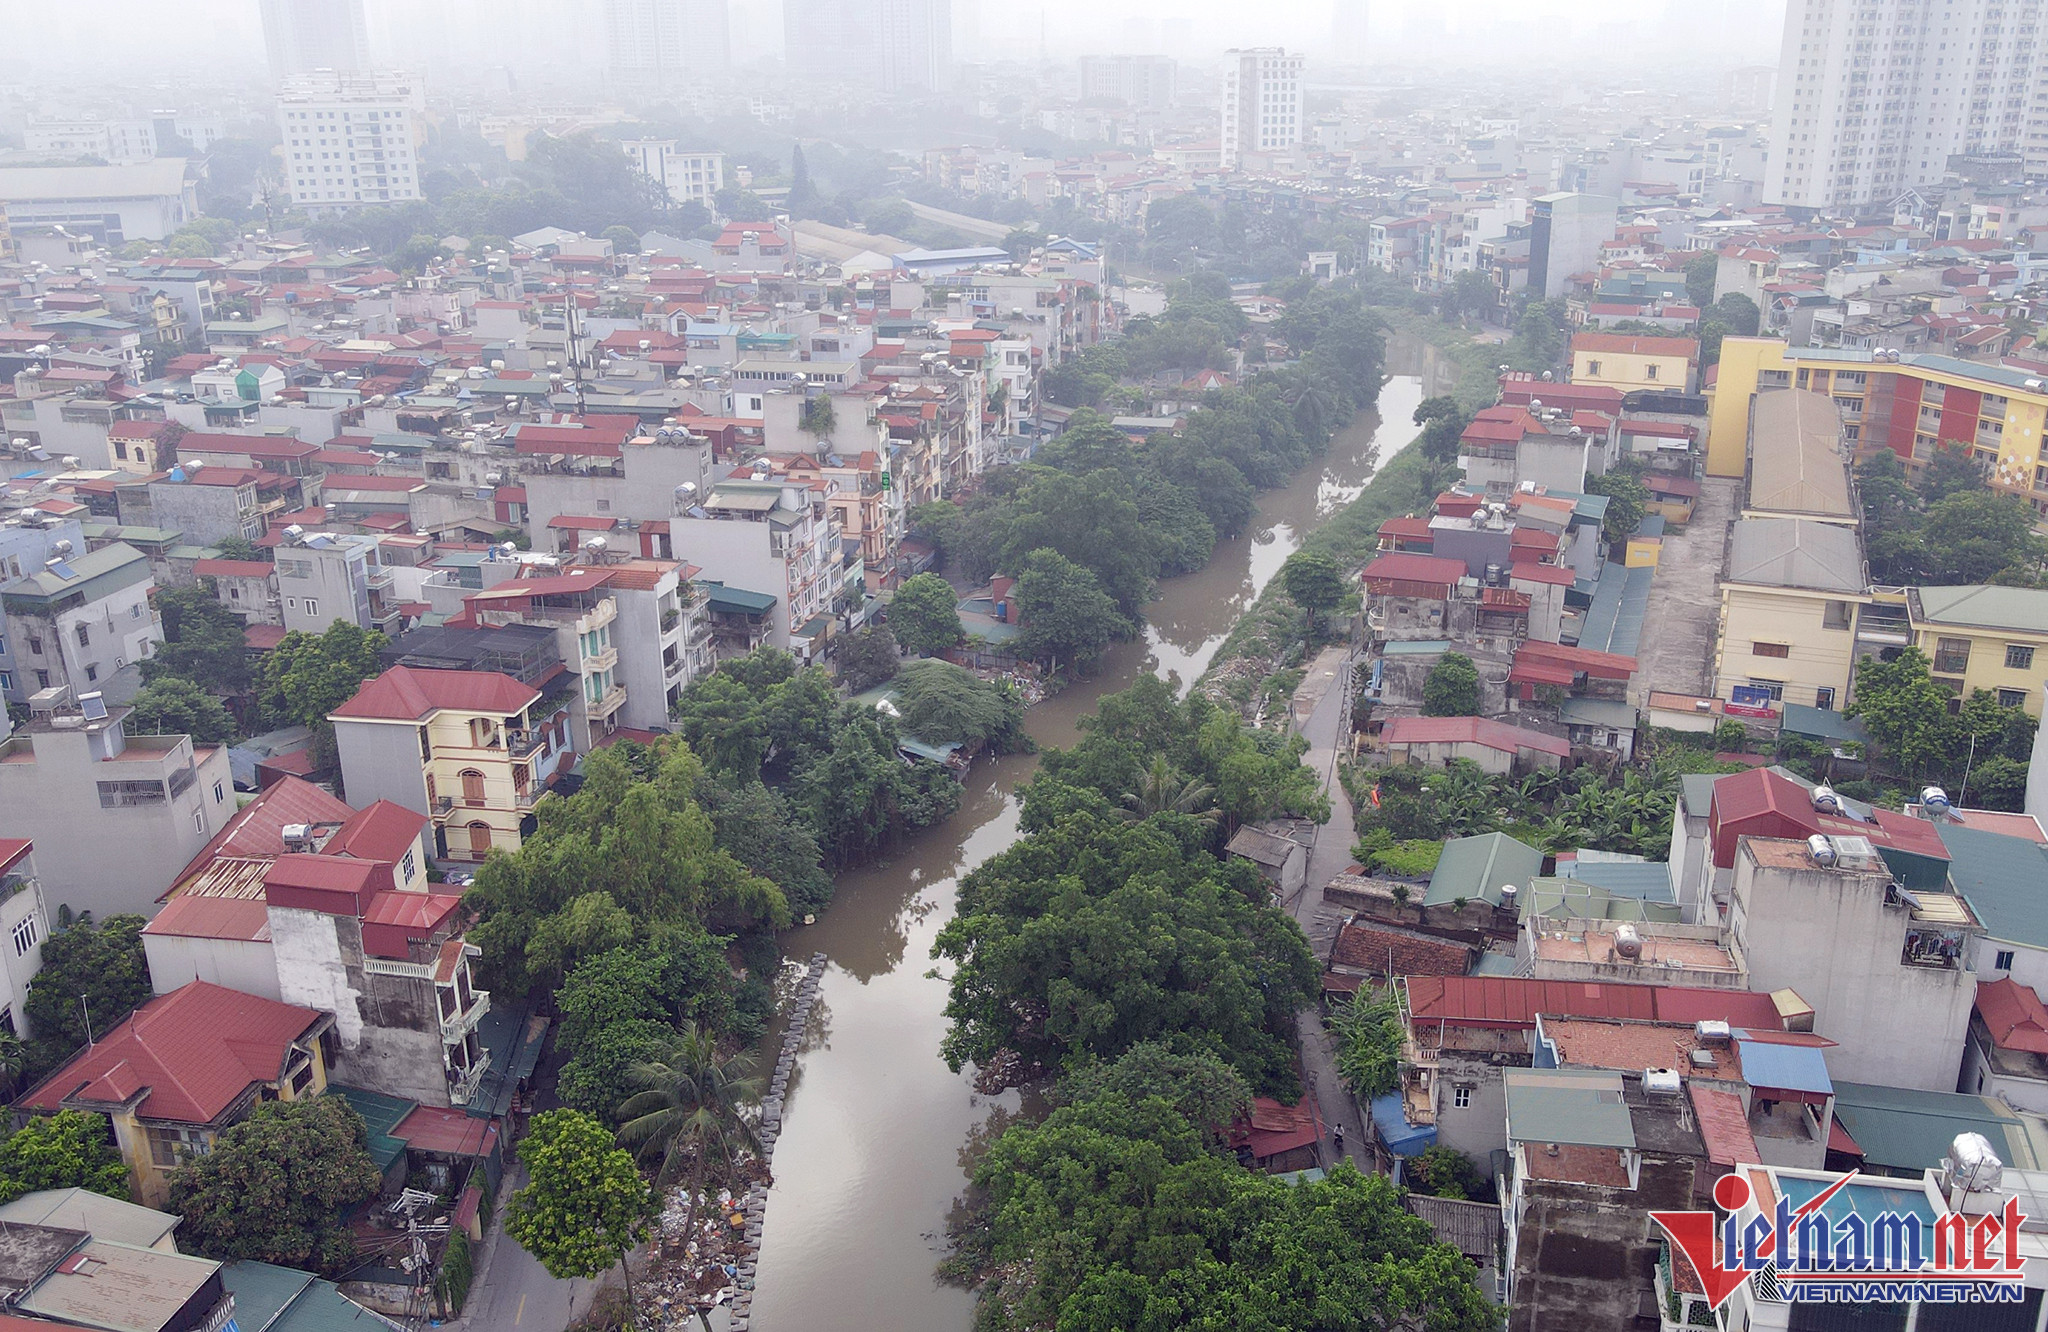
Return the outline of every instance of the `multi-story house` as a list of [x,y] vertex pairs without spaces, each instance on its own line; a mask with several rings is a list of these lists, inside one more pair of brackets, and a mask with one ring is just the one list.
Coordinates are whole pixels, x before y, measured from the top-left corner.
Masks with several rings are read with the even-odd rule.
[[553,778],[570,764],[574,750],[568,739],[571,702],[558,691],[544,699],[539,690],[496,672],[419,669],[396,665],[367,683],[332,715],[344,787],[358,805],[384,798],[433,820],[437,855],[460,860],[483,860],[494,846],[514,851],[534,825],[532,811]]
[[276,594],[282,603],[282,623],[286,629],[320,633],[338,620],[383,632],[394,632],[404,616],[392,573],[380,563],[377,537],[329,533],[306,533],[294,525],[283,529],[284,541],[277,549],[274,569]]
[[680,150],[674,140],[626,140],[619,145],[635,169],[659,183],[675,203],[699,203],[709,207],[718,193],[725,188],[724,156],[721,152]]
[[244,1119],[263,1100],[293,1101],[322,1095],[326,1091],[328,1038],[335,1021],[329,1013],[240,993],[204,982],[194,982],[142,1005],[41,1081],[16,1103],[21,1109],[46,1114],[72,1109],[108,1116],[137,1201],[160,1207],[168,1201],[175,1173],[210,1148],[222,1132]]
[[[618,727],[630,693],[622,678],[619,649],[614,641],[614,627],[619,615],[619,600],[610,592],[611,569],[584,566],[535,577],[509,579],[465,598],[465,618],[481,626],[527,625],[548,628],[556,634],[561,659],[577,680],[570,712],[569,742],[578,750],[588,751]],[[658,724],[667,717],[665,707],[654,720]]]
[[50,925],[34,857],[34,842],[24,838],[0,838],[0,940],[0,1008],[0,1030],[23,1038],[33,1035],[25,1007],[29,983],[41,968],[43,942],[50,936]]
[[47,696],[33,703],[33,718],[0,747],[0,836],[37,839],[39,876],[47,900],[102,917],[123,912],[148,913],[171,880],[169,866],[193,856],[235,811],[225,747],[197,745],[186,735],[129,736],[124,725],[131,709],[106,707],[97,694],[87,694],[76,703]]
[[1929,657],[1936,680],[1963,697],[1978,689],[1991,690],[2001,705],[2039,712],[2048,675],[2048,594],[2035,589],[1969,585],[1952,587],[1914,587],[1906,590],[1907,623],[1916,645]]
[[68,687],[74,695],[95,691],[151,654],[163,637],[162,623],[149,601],[154,583],[146,554],[122,542],[80,554],[64,548],[69,543],[60,539],[51,546],[52,556],[37,572],[27,572],[0,591],[0,611],[4,611],[8,666],[0,676],[0,688],[10,701],[23,702],[43,690]]
[[1221,119],[1222,169],[1236,171],[1245,156],[1288,152],[1302,142],[1305,127],[1304,56],[1287,54],[1282,48],[1253,48],[1226,52]]
[[278,590],[276,566],[267,560],[196,559],[192,572],[199,578],[213,580],[216,598],[242,618],[246,624],[281,626],[285,623],[282,599]]

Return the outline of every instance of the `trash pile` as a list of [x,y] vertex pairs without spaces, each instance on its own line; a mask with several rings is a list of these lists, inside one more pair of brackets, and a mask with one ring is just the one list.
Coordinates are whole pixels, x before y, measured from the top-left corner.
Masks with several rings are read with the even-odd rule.
[[[699,1200],[695,1209],[694,1226],[691,1220],[693,1191],[685,1185],[668,1194],[651,1242],[647,1277],[635,1292],[653,1326],[682,1326],[679,1317],[727,1304],[737,1295],[740,1265],[746,1260],[750,1246],[745,1213],[746,1196],[724,1188]],[[749,1160],[741,1167],[751,1175],[764,1173],[758,1162]]]

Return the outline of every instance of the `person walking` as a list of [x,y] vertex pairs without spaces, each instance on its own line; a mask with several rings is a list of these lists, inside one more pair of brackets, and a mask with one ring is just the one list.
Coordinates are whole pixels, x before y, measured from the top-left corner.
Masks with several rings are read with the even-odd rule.
[[1342,1124],[1334,1126],[1333,1137],[1334,1146],[1339,1159],[1343,1159],[1344,1153],[1344,1130]]

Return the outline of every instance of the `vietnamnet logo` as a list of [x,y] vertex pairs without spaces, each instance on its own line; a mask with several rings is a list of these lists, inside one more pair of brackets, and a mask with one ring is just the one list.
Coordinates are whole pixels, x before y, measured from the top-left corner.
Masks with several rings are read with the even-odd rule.
[[1753,1201],[1752,1183],[1739,1171],[1717,1179],[1712,1194],[1725,1219],[1704,1211],[1652,1212],[1651,1216],[1692,1264],[1712,1308],[1718,1311],[1744,1282],[1756,1277],[1761,1299],[1821,1303],[2021,1303],[2025,1262],[2018,1249],[2023,1215],[2010,1197],[1999,1212],[1970,1215],[1952,1212],[1939,1217],[1887,1210],[1865,1216],[1850,1203],[1831,1210],[1825,1206],[1858,1177],[1851,1172],[1796,1209],[1782,1194],[1769,1215],[1758,1209],[1744,1222]]

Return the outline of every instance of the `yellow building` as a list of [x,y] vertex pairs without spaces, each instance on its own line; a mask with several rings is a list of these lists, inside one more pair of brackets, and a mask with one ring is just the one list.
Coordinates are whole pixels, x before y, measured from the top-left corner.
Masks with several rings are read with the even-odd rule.
[[[574,761],[569,734],[571,693],[558,691],[544,700],[538,690],[500,672],[426,669],[396,666],[367,683],[331,716],[347,799],[360,807],[381,798],[428,816],[434,824],[437,856],[481,861],[494,847],[514,852],[532,826],[533,809],[557,771]],[[568,675],[557,678],[572,682],[591,678]]]
[[43,1113],[76,1110],[107,1115],[130,1175],[133,1200],[158,1208],[168,1200],[172,1175],[193,1157],[209,1151],[221,1132],[243,1120],[261,1100],[295,1101],[320,1095],[327,1089],[327,1040],[335,1019],[330,1014],[254,996],[204,982],[195,982],[145,1003],[40,1082],[17,1102],[17,1109]]
[[1979,689],[1992,691],[2001,704],[2039,714],[2044,684],[2048,684],[2048,591],[1997,586],[1970,585],[1950,587],[1920,587],[1907,589],[1908,624],[1915,644],[1931,661],[1934,678],[1962,696]]
[[1698,343],[1695,339],[1582,331],[1571,338],[1571,383],[1606,386],[1625,390],[1660,390],[1683,393],[1691,391],[1694,368],[1698,360]]
[[1707,474],[1734,478],[1743,475],[1752,400],[1773,389],[1804,389],[1831,397],[1842,414],[1844,441],[1861,455],[1889,447],[1914,471],[1925,465],[1939,446],[1966,450],[1984,468],[1989,486],[2028,499],[2038,511],[2048,515],[2048,466],[2042,452],[2044,427],[2048,427],[2048,381],[2023,371],[1932,354],[1896,354],[1825,348],[1792,348],[1779,339],[1725,338],[1710,395]]
[[1856,607],[1869,600],[1859,544],[1854,529],[1807,519],[1762,518],[1738,520],[1731,532],[1727,572],[1721,584],[1721,606],[1715,653],[1714,695],[1724,700],[1777,708],[1787,702],[1833,710],[1844,705],[1856,658]]

